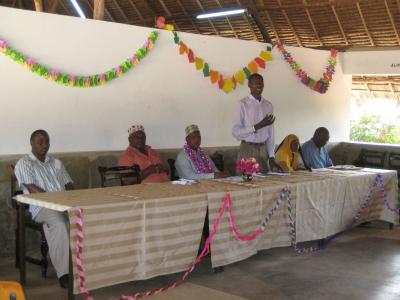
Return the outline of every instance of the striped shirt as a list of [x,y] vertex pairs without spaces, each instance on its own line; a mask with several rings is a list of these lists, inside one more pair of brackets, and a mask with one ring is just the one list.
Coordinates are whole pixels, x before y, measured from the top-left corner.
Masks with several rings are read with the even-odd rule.
[[[23,184],[33,184],[47,192],[57,192],[65,190],[65,185],[72,182],[72,181],[64,166],[60,160],[50,157],[46,155],[44,163],[42,162],[35,157],[31,152],[30,154],[25,156],[18,161],[15,167],[15,173],[19,185],[25,194],[29,194],[29,190]],[[31,213],[33,218],[35,218],[41,208],[36,206],[30,205],[29,210]]]

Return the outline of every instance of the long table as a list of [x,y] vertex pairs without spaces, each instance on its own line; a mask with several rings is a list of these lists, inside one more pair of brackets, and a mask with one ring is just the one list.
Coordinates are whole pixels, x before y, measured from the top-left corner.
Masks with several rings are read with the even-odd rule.
[[[275,203],[284,187],[288,187],[292,193],[292,204],[296,222],[296,241],[301,242],[322,239],[342,231],[350,221],[365,200],[378,173],[382,175],[388,200],[392,207],[396,207],[398,189],[396,172],[387,170],[365,169],[353,171],[343,171],[325,169],[315,172],[295,172],[288,176],[275,176],[257,177],[251,182],[242,182],[236,177],[219,180],[207,180],[191,185],[174,185],[170,183],[144,184],[129,186],[24,195],[18,195],[17,201],[60,211],[68,211],[70,226],[70,243],[73,266],[74,294],[80,294],[75,260],[76,214],[78,207],[83,210],[84,236],[83,260],[88,290],[130,281],[146,279],[160,275],[169,274],[185,270],[194,260],[197,253],[207,208],[208,206],[210,232],[215,221],[223,199],[228,191],[233,201],[233,210],[239,230],[244,234],[249,234],[257,228]],[[254,241],[243,242],[236,239],[230,230],[227,212],[222,218],[219,229],[211,245],[211,259],[213,267],[222,266],[242,260],[253,255],[259,250],[291,245],[288,223],[287,201],[283,201],[280,207],[268,223],[267,230]],[[398,222],[396,214],[386,209],[378,187],[373,191],[371,203],[363,212],[359,221],[383,220],[393,224]],[[23,271],[26,262],[21,261]]]

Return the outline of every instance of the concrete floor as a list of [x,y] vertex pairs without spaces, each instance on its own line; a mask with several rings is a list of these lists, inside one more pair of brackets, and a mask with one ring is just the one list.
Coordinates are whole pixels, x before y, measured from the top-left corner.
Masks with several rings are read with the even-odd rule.
[[[176,299],[194,300],[215,299],[222,300],[265,299],[278,300],[297,299],[301,300],[320,299],[342,300],[347,299],[396,300],[400,299],[400,226],[390,231],[385,223],[374,222],[368,226],[355,228],[349,233],[329,243],[328,248],[321,252],[310,254],[296,254],[290,247],[265,250],[244,261],[225,267],[225,271],[221,273],[212,273],[209,259],[203,261],[185,283],[173,290],[150,298],[155,300]],[[49,271],[49,278],[41,279],[39,267],[28,264],[28,284],[25,290],[28,300],[56,299],[61,300],[67,299],[66,290],[60,289],[53,270]],[[114,299],[121,295],[163,286],[174,281],[180,274],[175,274],[138,282],[134,282],[96,290],[92,294],[96,300]],[[0,280],[18,280],[18,273],[14,266],[13,258],[0,258]],[[77,300],[85,299],[81,296],[75,296]]]

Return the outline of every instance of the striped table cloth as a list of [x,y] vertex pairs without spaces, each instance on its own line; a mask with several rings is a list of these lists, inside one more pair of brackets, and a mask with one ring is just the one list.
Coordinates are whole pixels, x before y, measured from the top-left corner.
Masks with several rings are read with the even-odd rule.
[[[323,172],[296,172],[288,176],[271,176],[255,179],[250,183],[244,183],[234,177],[222,180],[205,181],[189,186],[173,185],[169,183],[151,184],[60,192],[25,195],[18,195],[18,201],[61,211],[68,211],[71,226],[70,235],[72,257],[75,257],[76,215],[76,208],[83,208],[84,232],[83,260],[86,276],[86,283],[89,290],[124,282],[154,277],[186,270],[194,260],[197,253],[207,208],[209,208],[209,225],[211,230],[225,195],[229,192],[233,202],[233,211],[240,233],[249,234],[257,228],[278,199],[281,190],[287,185],[292,192],[292,203],[296,220],[297,242],[308,241],[326,237],[342,230],[359,208],[377,174],[377,170],[345,171],[327,170]],[[238,241],[230,231],[227,210],[223,216],[220,227],[211,245],[211,258],[213,267],[225,265],[245,259],[260,250],[290,245],[290,239],[287,218],[287,201],[283,201],[268,225],[266,231],[254,241],[246,242]],[[387,211],[378,192],[374,192],[372,205],[366,209],[362,217],[363,220],[383,220],[395,223],[395,214]],[[397,200],[397,178],[395,172],[379,170],[383,175],[388,198],[393,206]],[[76,267],[74,262],[74,293],[79,293],[76,272]]]

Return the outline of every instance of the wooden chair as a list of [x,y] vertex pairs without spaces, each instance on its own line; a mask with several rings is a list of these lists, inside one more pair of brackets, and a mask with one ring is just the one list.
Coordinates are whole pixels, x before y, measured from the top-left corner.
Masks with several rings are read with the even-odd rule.
[[222,154],[218,152],[214,152],[210,157],[213,161],[215,165],[219,171],[224,171],[224,158]]
[[383,169],[384,167],[386,155],[387,153],[385,152],[377,151],[362,149],[357,160],[354,162],[356,166]]
[[[132,166],[116,166],[110,167],[98,166],[98,170],[100,174],[101,182],[101,187],[111,186],[108,184],[117,181],[118,185],[139,184],[141,183],[140,171],[140,167],[136,164]],[[129,179],[133,178],[135,181],[127,183],[128,177]]]
[[180,178],[176,175],[175,160],[170,158],[170,159],[167,160],[169,166],[170,174],[169,172],[170,178],[171,181],[176,180],[177,180]]
[[17,180],[15,174],[13,165],[8,165],[7,168],[11,178],[10,183],[12,210],[15,235],[15,244],[16,254],[15,258],[16,260],[15,264],[16,268],[19,268],[19,247],[20,249],[19,240],[18,222],[19,218],[19,206],[24,205],[26,209],[24,210],[27,212],[25,216],[25,228],[29,228],[35,231],[40,232],[41,238],[41,244],[40,249],[41,255],[41,259],[34,258],[26,255],[25,257],[26,261],[41,267],[41,271],[42,277],[46,277],[48,265],[47,255],[48,253],[48,245],[45,236],[43,228],[43,224],[34,221],[32,217],[27,208],[30,206],[26,204],[20,204],[15,200],[15,196],[19,194],[23,194],[21,190],[17,190]]

